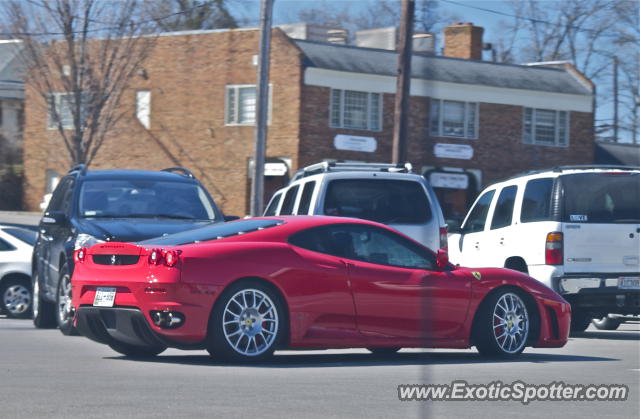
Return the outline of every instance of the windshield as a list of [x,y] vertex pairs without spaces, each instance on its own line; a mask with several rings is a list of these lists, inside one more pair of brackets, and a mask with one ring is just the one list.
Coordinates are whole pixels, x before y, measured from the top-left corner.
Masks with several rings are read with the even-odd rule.
[[146,180],[97,180],[85,181],[82,185],[79,202],[79,212],[82,217],[138,218],[162,218],[215,220],[215,214],[212,201],[201,187],[195,183]]
[[285,222],[281,220],[267,219],[248,219],[246,220],[241,220],[224,223],[219,223],[192,230],[181,232],[166,236],[154,238],[139,242],[144,245],[150,244],[154,245],[175,246],[219,239],[253,232],[280,225]]
[[581,223],[640,223],[640,173],[624,172],[613,172],[609,173],[587,173],[566,175],[561,178],[564,192],[564,208],[562,217],[564,222]]
[[432,216],[429,204],[424,189],[418,181],[378,179],[342,179],[332,181],[329,185],[324,204],[324,214],[328,215],[360,218],[388,224],[399,223],[422,223],[428,221]]

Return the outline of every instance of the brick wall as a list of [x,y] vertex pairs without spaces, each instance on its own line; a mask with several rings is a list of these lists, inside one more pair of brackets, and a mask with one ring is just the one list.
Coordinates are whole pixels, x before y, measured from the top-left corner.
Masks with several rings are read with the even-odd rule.
[[[245,215],[248,211],[248,158],[253,155],[254,126],[224,126],[225,86],[229,84],[256,84],[256,68],[253,64],[253,56],[257,54],[259,33],[254,29],[222,32],[159,37],[150,57],[144,66],[148,79],[136,76],[124,96],[122,107],[130,110],[129,114],[111,134],[89,169],[126,168],[155,170],[178,165],[192,170],[208,189],[226,214]],[[272,117],[268,139],[267,155],[290,157],[297,163],[300,88],[302,81],[300,52],[282,32],[276,29],[273,33],[271,61]],[[28,90],[24,153],[25,165],[25,206],[35,211],[45,191],[45,169],[50,168],[64,174],[70,165],[68,154],[55,131],[46,130],[46,111],[35,93]],[[135,98],[137,89],[151,90],[151,124],[148,132],[135,118]]]
[[[527,170],[540,169],[562,164],[589,164],[593,162],[594,137],[591,113],[570,112],[569,147],[552,147],[524,144],[522,140],[523,130],[523,108],[519,106],[479,103],[479,126],[478,139],[464,139],[431,137],[428,133],[429,98],[412,96],[410,104],[408,159],[418,171],[424,166],[451,167],[482,170],[483,185]],[[300,164],[305,165],[325,159],[350,160],[373,162],[391,162],[391,156],[394,98],[393,94],[385,94],[383,100],[383,131],[344,130],[329,127],[330,87],[303,86],[300,153]],[[373,153],[335,150],[333,140],[336,134],[343,134],[374,137],[377,141],[377,150]],[[472,160],[435,158],[432,147],[437,143],[470,145],[475,150]]]

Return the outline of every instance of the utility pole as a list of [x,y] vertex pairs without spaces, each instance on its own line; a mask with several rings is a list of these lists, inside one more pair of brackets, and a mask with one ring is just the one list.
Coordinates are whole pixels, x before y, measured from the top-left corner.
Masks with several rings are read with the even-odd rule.
[[273,4],[274,0],[262,0],[260,15],[260,48],[257,68],[256,111],[255,145],[254,156],[253,175],[251,193],[251,216],[258,216],[262,214],[263,208],[265,155],[266,146],[269,91],[269,64],[272,18]]
[[617,56],[613,56],[613,76],[614,114],[613,122],[614,124],[614,132],[613,136],[614,142],[618,142],[619,138],[618,136],[619,126],[619,114],[618,116],[619,109],[618,86],[618,60]]
[[413,25],[415,4],[415,0],[402,0],[402,13],[400,29],[398,63],[397,81],[395,101],[394,120],[393,143],[392,162],[396,164],[406,163],[407,157],[407,138],[411,72],[412,41],[413,33]]

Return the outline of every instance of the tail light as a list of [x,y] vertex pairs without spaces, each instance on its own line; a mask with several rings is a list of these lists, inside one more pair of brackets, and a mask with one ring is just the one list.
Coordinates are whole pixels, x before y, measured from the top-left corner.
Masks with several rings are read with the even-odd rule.
[[78,249],[74,251],[74,262],[77,263],[83,263],[86,258],[87,252],[87,248],[81,247],[83,248]]
[[563,265],[563,232],[549,232],[546,237],[545,254],[545,264],[550,265]]
[[149,255],[149,263],[152,265],[159,265],[164,263],[165,266],[172,267],[176,265],[179,260],[180,250],[171,250],[157,249],[153,249]]
[[440,245],[440,249],[447,250],[448,248],[448,239],[447,228],[445,227],[440,227],[439,232]]

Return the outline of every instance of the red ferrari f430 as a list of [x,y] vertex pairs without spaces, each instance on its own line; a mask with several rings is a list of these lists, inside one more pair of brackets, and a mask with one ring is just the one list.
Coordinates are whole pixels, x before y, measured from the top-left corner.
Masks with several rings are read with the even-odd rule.
[[562,347],[568,340],[571,307],[560,295],[525,274],[505,269],[472,269],[455,267],[447,262],[445,251],[433,252],[389,227],[365,220],[325,217],[279,217],[249,219],[219,224],[133,244],[108,242],[75,251],[76,265],[72,281],[72,302],[75,312],[74,322],[81,334],[128,356],[155,356],[167,348],[206,349],[216,358],[235,361],[263,360],[278,349],[363,347],[375,353],[392,353],[404,347],[466,348],[473,346],[488,356],[515,356],[528,347]]

